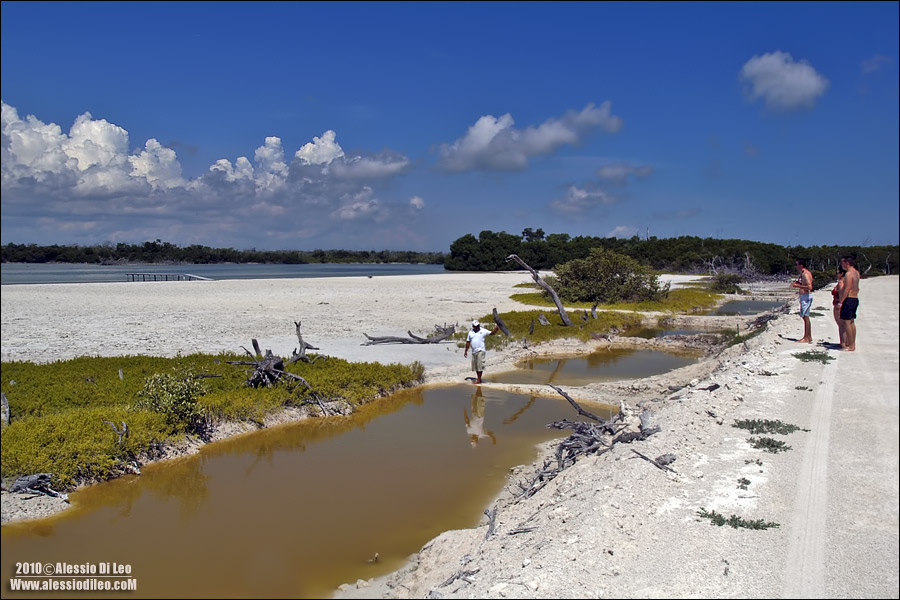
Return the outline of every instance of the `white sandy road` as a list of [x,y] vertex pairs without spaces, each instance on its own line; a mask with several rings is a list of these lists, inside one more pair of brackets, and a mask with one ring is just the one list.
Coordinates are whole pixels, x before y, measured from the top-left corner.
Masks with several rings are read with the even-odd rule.
[[[898,598],[898,278],[886,277],[862,281],[857,353],[834,352],[821,344],[836,340],[828,290],[815,293],[812,347],[795,343],[802,326],[795,313],[773,320],[765,333],[724,353],[691,382],[683,373],[625,384],[593,385],[570,391],[576,399],[650,406],[663,430],[634,448],[649,456],[674,452],[676,475],[657,470],[621,444],[602,456],[579,461],[531,498],[517,500],[508,492],[497,499],[496,533],[486,539],[486,523],[476,529],[447,532],[428,544],[405,569],[380,579],[344,586],[337,597],[575,598],[580,597],[759,597]],[[287,356],[297,344],[292,321],[302,320],[304,338],[327,354],[357,361],[422,362],[431,370],[460,381],[467,364],[455,346],[362,346],[364,335],[428,334],[435,324],[465,323],[490,312],[522,309],[508,298],[513,285],[530,279],[520,273],[342,279],[2,286],[2,359],[49,361],[84,355],[157,354],[236,351],[256,337],[262,346]],[[792,450],[772,455],[750,447],[746,431],[729,426],[737,419],[778,419],[809,429],[785,437]],[[696,515],[699,508],[779,523],[781,527],[760,531],[714,527]],[[793,355],[814,348],[836,358],[828,364],[802,362]],[[521,481],[534,474],[531,466],[512,474]],[[672,383],[689,385],[673,394],[667,387]],[[525,525],[534,528],[530,533],[510,534]],[[740,479],[750,480],[745,491],[737,486]],[[714,392],[704,390],[712,382],[721,386]]]

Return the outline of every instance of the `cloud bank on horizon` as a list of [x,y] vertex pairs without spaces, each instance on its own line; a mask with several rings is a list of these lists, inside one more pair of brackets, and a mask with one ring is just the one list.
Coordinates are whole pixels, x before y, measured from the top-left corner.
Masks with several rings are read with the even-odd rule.
[[[218,238],[227,231],[236,235],[251,222],[266,228],[267,245],[285,248],[335,229],[343,237],[356,221],[366,228],[397,227],[420,247],[412,226],[427,203],[421,196],[412,196],[403,202],[381,200],[375,189],[381,183],[412,169],[411,158],[390,150],[364,155],[347,155],[338,142],[336,131],[328,130],[286,157],[281,138],[270,136],[253,152],[253,161],[245,156],[218,159],[200,177],[185,179],[175,151],[151,137],[138,150],[129,150],[129,134],[124,128],[86,113],[79,116],[66,134],[57,123],[44,123],[31,114],[22,119],[15,108],[2,102],[2,187],[5,210],[11,215],[32,213],[36,202],[43,206],[38,227],[73,233],[99,233],[111,221],[125,225],[128,218],[133,229],[110,233],[171,240],[183,238],[186,228],[200,228],[199,239]],[[442,146],[437,167],[452,172],[527,169],[529,156],[551,154],[562,145],[572,144],[597,127],[614,134],[622,120],[610,114],[609,102],[597,109],[592,105],[522,130],[514,129],[511,115],[480,117],[462,138]]]
[[[467,90],[470,100],[440,105],[449,115],[421,114],[423,98],[395,99],[400,118],[382,107],[378,117],[399,124],[374,137],[355,136],[353,124],[367,121],[331,115],[353,138],[379,150],[347,150],[325,113],[302,125],[318,132],[286,149],[284,140],[296,134],[260,135],[258,146],[227,157],[212,143],[194,139],[210,159],[199,165],[182,142],[162,142],[164,134],[134,140],[128,122],[115,123],[88,110],[74,115],[71,124],[52,122],[7,98],[30,97],[19,90],[33,80],[6,63],[16,40],[6,41],[16,13],[3,3],[2,196],[2,243],[70,244],[133,243],[156,239],[184,245],[270,249],[358,248],[445,251],[456,237],[486,229],[518,233],[527,227],[572,234],[622,237],[692,235],[751,239],[786,244],[897,244],[897,61],[882,49],[875,53],[859,44],[853,80],[844,71],[824,72],[817,62],[777,48],[747,55],[722,74],[696,74],[696,67],[682,66],[683,81],[669,82],[655,98],[623,92],[624,102],[598,96],[578,104],[545,98],[530,105],[514,92],[484,94],[486,106],[514,105],[517,110],[479,110],[478,88]],[[55,115],[73,110],[63,97],[53,104]],[[633,85],[642,89],[661,84],[661,77]],[[216,124],[225,137],[233,120]],[[430,140],[404,135],[424,129]],[[157,122],[171,109],[155,106]]]

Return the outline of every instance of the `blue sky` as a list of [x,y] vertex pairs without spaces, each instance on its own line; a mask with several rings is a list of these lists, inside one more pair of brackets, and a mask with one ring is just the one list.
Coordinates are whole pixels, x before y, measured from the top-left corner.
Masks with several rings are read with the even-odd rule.
[[898,2],[825,3],[355,2],[12,2],[2,1],[2,243],[95,244],[154,240],[240,249],[334,249],[447,251],[452,240],[487,229],[518,234],[526,228],[573,235],[741,238],[787,245],[898,244]]

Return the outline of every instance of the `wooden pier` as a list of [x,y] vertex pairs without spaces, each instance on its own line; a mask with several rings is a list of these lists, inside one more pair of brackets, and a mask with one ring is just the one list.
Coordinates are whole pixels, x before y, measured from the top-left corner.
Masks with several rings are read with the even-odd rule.
[[213,281],[213,279],[190,274],[178,273],[125,273],[126,281],[189,281],[193,280],[204,281]]

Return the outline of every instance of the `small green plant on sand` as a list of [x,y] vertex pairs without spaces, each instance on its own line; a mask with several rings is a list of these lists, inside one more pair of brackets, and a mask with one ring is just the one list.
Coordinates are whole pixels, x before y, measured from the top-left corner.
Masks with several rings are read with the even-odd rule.
[[722,515],[714,511],[709,512],[704,509],[700,509],[697,514],[702,518],[710,519],[711,524],[719,526],[728,525],[733,528],[744,528],[758,530],[781,527],[778,523],[770,522],[766,522],[761,519],[749,521],[735,515],[732,515],[727,519]]
[[807,386],[796,386],[795,389],[802,391],[813,391]]
[[761,438],[749,438],[748,441],[754,449],[760,449],[770,453],[776,453],[788,450],[792,448],[784,442],[771,438],[763,437]]
[[751,420],[738,420],[734,422],[733,426],[737,428],[748,430],[751,434],[777,434],[786,435],[799,430],[807,432],[808,430],[792,424],[785,423],[779,420],[764,420],[755,419]]
[[817,361],[826,364],[835,358],[822,351],[807,351],[805,352],[792,354],[803,362],[812,362]]
[[740,489],[747,490],[749,485],[751,481],[743,477],[738,479],[738,488]]

